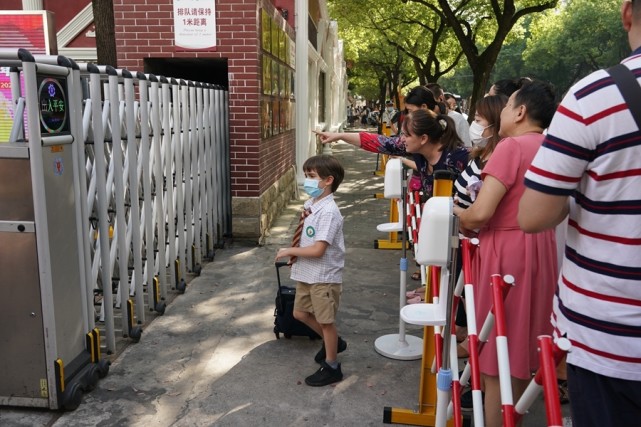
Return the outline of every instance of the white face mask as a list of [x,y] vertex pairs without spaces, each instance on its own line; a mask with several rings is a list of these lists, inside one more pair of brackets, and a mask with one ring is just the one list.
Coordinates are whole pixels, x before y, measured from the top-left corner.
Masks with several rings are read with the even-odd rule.
[[490,137],[483,137],[482,135],[485,130],[492,125],[484,127],[476,122],[472,122],[469,129],[469,134],[471,142],[474,147],[484,147],[487,143]]

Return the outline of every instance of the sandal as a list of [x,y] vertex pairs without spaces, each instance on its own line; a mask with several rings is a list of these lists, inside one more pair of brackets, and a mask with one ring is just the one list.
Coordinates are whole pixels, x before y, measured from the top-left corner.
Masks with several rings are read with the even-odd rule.
[[411,274],[411,279],[417,281],[421,280],[421,271],[419,270]]

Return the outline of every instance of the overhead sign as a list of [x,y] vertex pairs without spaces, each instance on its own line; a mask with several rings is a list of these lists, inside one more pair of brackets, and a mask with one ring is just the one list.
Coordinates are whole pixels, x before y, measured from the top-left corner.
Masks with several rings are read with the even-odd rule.
[[173,0],[175,44],[176,48],[187,50],[215,50],[216,44],[216,29],[215,6],[215,0]]

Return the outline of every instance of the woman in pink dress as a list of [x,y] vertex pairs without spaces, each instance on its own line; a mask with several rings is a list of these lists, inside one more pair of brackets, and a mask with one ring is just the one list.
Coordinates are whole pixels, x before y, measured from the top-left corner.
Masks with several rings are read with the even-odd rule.
[[[455,214],[459,216],[461,228],[468,230],[479,229],[479,246],[480,269],[475,288],[476,304],[476,321],[480,328],[492,304],[490,278],[492,274],[511,275],[515,278],[515,285],[510,291],[505,301],[508,346],[514,402],[521,396],[531,377],[531,373],[538,368],[537,336],[551,333],[550,316],[557,272],[556,244],[554,230],[533,234],[526,234],[520,230],[517,220],[518,204],[524,189],[524,175],[543,140],[543,131],[549,124],[555,110],[554,93],[549,85],[536,81],[524,86],[510,97],[501,114],[500,134],[504,139],[499,143],[482,172],[483,184],[475,202],[467,209],[455,208]],[[494,331],[480,356],[480,367],[485,393],[485,417],[487,427],[500,426],[502,422],[496,346]]]

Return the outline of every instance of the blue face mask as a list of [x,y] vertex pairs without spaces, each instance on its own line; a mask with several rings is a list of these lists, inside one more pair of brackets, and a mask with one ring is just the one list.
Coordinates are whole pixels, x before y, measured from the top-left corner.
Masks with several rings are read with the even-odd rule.
[[314,179],[306,178],[304,182],[304,189],[307,194],[314,198],[320,196],[323,192],[325,190],[318,187],[319,181]]

